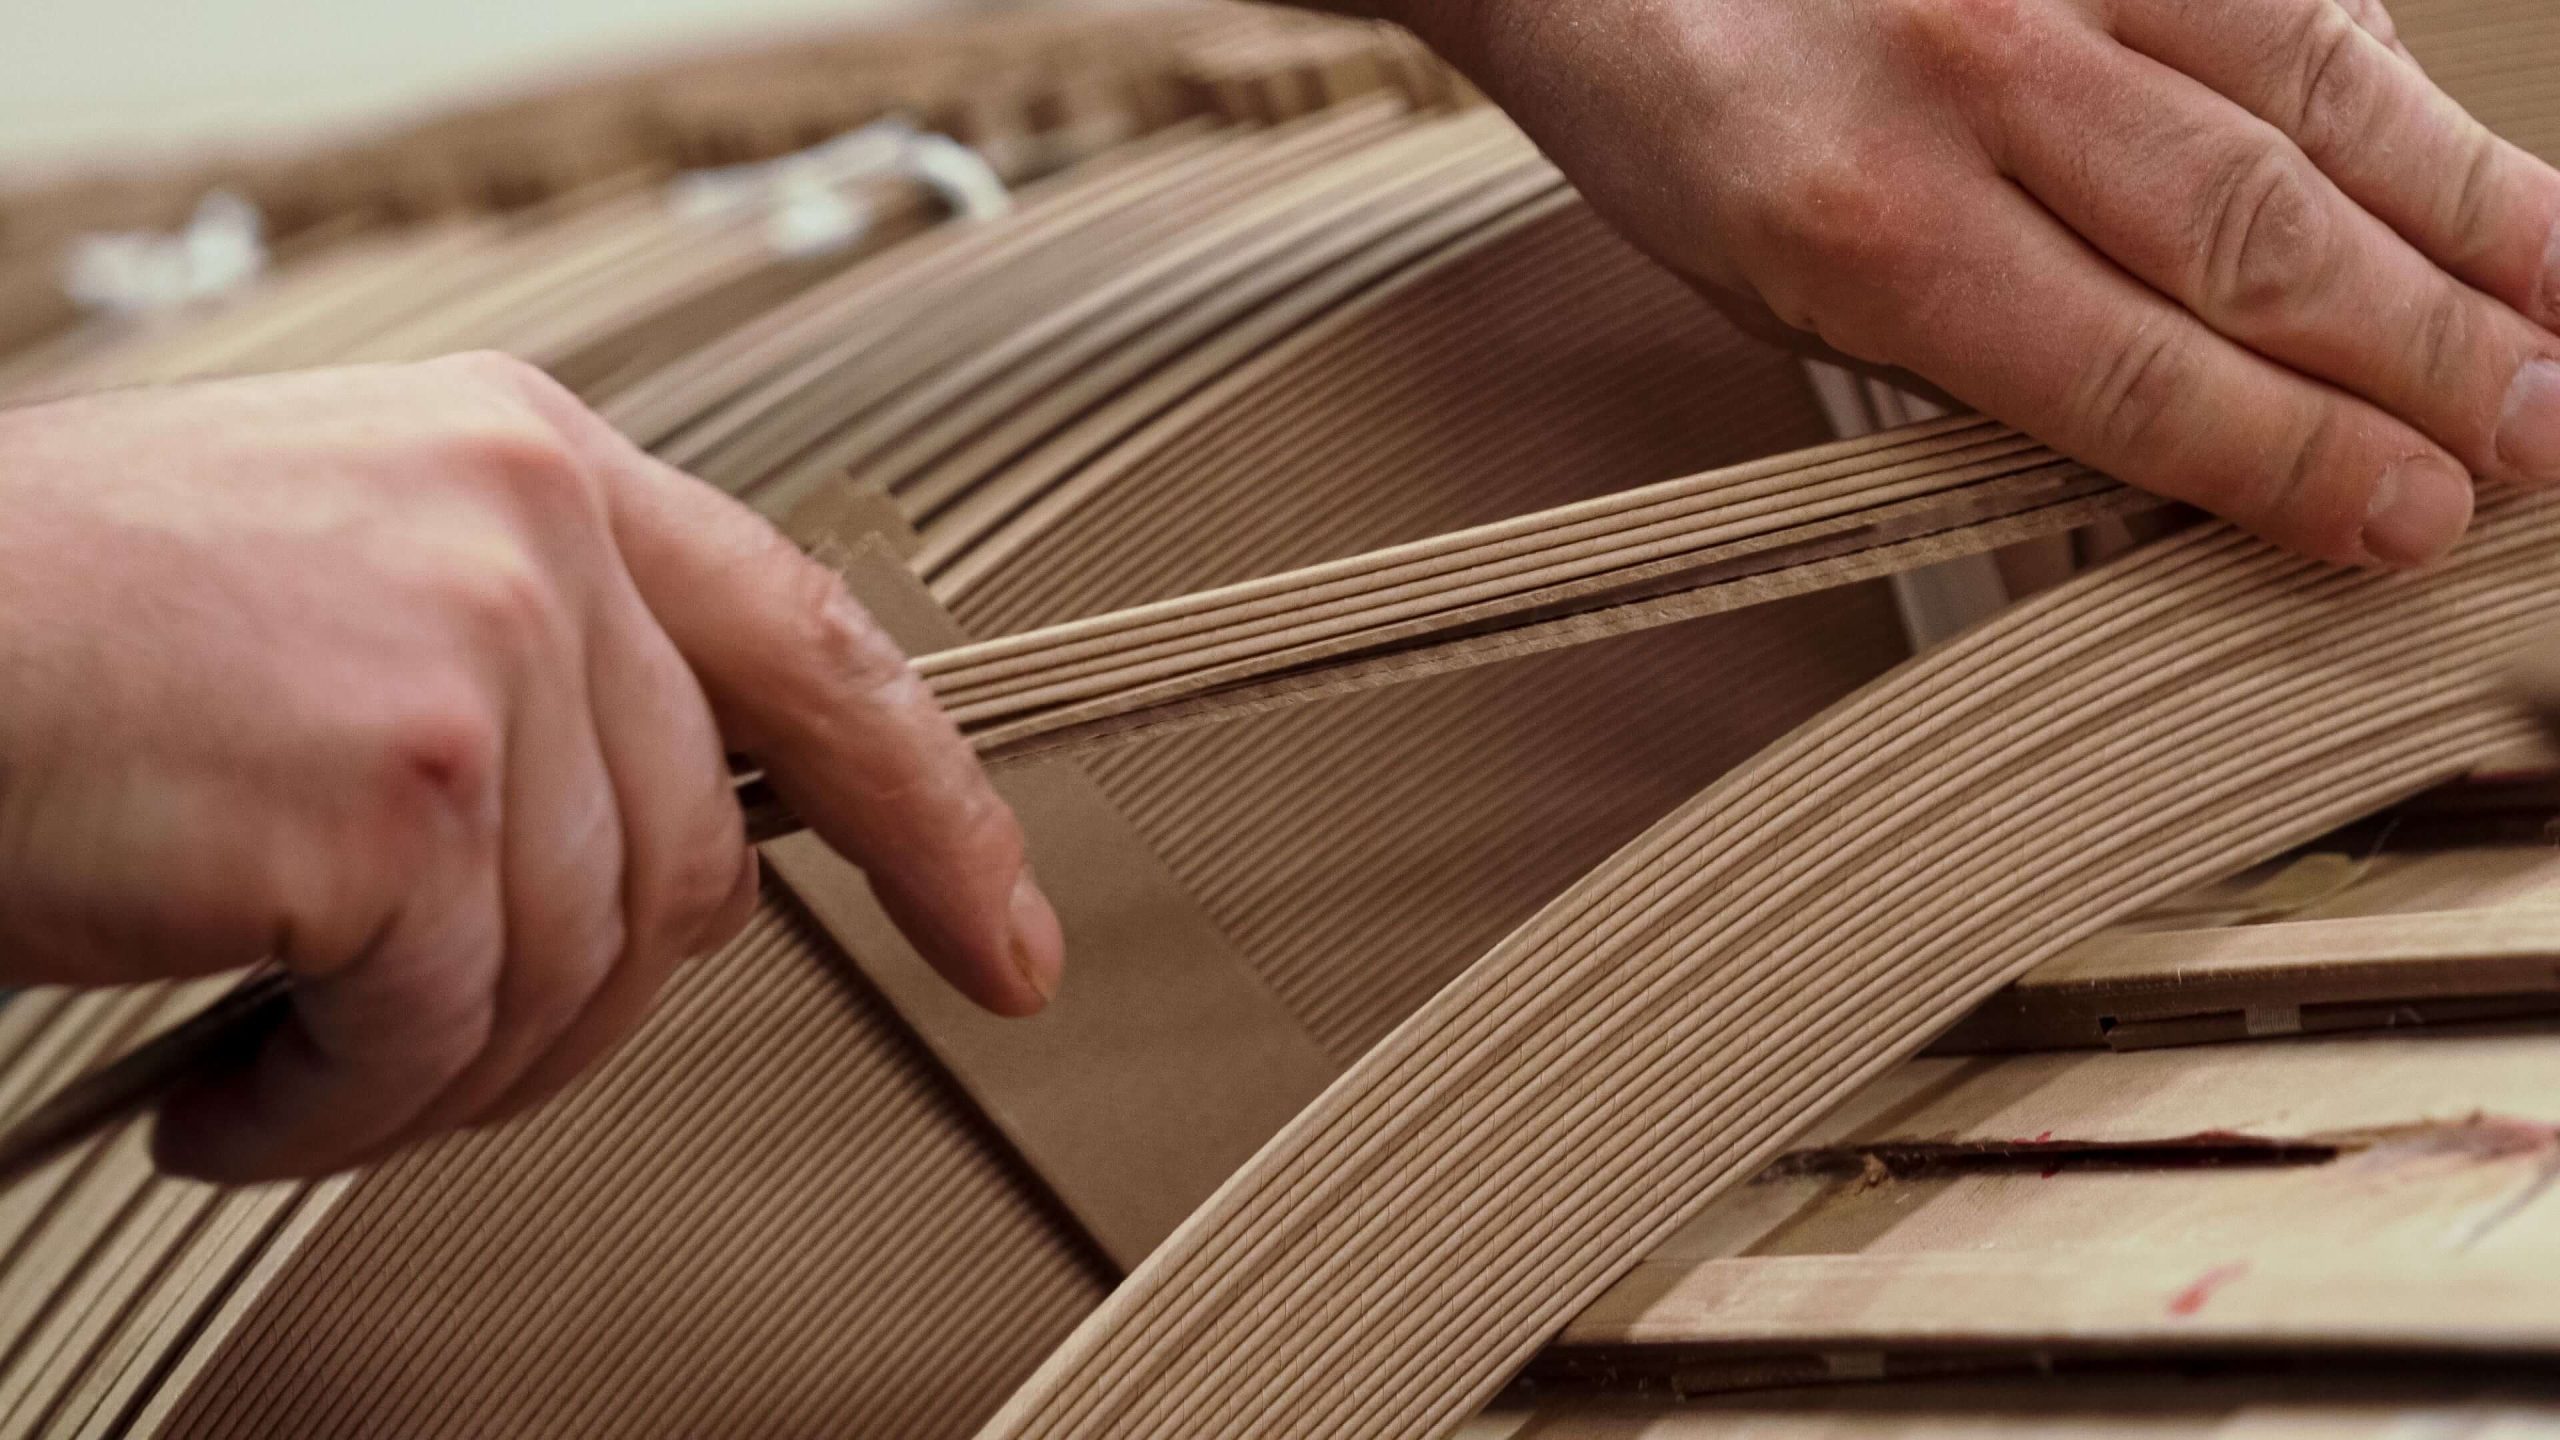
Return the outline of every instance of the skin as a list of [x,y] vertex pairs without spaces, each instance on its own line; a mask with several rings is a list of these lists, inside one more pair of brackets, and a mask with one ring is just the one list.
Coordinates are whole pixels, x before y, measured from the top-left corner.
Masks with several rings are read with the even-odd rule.
[[2130,483],[2214,511],[2286,547],[2326,560],[2406,567],[2443,555],[2470,521],[2472,480],[2560,483],[2560,175],[2487,131],[2433,85],[2401,45],[2377,0],[1380,0],[1352,10],[1409,24],[1506,108],[1623,233],[1754,328],[1812,338],[1856,360],[1913,371],[1954,397]]
[[[1058,923],[1023,866],[1021,831],[901,655],[835,581],[745,510],[634,449],[557,386],[512,360],[483,357],[118,394],[0,415],[0,676],[0,980],[98,985],[223,970],[275,956],[299,975],[298,1020],[245,1071],[173,1102],[156,1135],[165,1166],[225,1181],[328,1172],[455,1127],[497,1121],[555,1092],[635,1027],[673,966],[735,934],[757,893],[722,752],[753,753],[823,837],[860,865],[909,936],[965,994],[1006,1015],[1038,1010],[1062,975]],[[2407,567],[2443,555],[2470,521],[2473,481],[2560,481],[2560,175],[2486,133],[2424,77],[2375,0],[1377,0],[1355,12],[1409,24],[1507,108],[1618,227],[1763,334],[1917,377],[2093,465],[2327,561]]]
[[1021,830],[903,657],[837,583],[745,508],[642,454],[547,378],[505,357],[469,356],[415,366],[352,369],[125,393],[0,414],[0,673],[11,680],[0,728],[0,953],[13,983],[107,984],[221,971],[274,956],[297,975],[297,1020],[243,1072],[179,1097],[160,1117],[155,1153],[168,1169],[227,1182],[328,1172],[449,1129],[499,1120],[554,1093],[635,1027],[673,966],[737,933],[758,891],[723,751],[753,753],[804,819],[860,865],[910,938],[964,992],[1002,1014],[1035,1012],[1059,984],[1063,947],[1056,920],[1023,866]]

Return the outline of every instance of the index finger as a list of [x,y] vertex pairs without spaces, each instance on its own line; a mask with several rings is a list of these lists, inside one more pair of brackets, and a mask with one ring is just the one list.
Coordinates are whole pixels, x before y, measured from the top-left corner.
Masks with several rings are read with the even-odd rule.
[[546,390],[536,401],[575,439],[607,484],[617,544],[643,600],[700,682],[729,744],[757,757],[777,790],[821,838],[863,869],[883,907],[928,961],[967,996],[1000,1015],[1028,1015],[1042,1009],[1061,983],[1064,941],[1054,913],[1026,867],[1020,823],[992,787],[974,753],[905,656],[829,570],[811,560],[749,508],[639,450],[564,391]]

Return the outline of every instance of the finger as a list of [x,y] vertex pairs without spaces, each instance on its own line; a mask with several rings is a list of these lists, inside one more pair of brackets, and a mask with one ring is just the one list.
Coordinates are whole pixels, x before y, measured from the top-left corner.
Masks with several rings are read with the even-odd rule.
[[398,1135],[481,1051],[491,1030],[493,989],[504,940],[495,840],[457,834],[437,865],[414,882],[404,907],[354,961],[297,978],[293,1020],[242,1069],[195,1082],[163,1104],[153,1136],[154,1161],[165,1171],[229,1185],[322,1174],[354,1164]]
[[698,683],[623,575],[611,576],[590,649],[589,672],[598,740],[621,818],[625,859],[621,900],[626,941],[622,958],[575,1019],[496,1101],[474,1114],[475,1124],[502,1120],[553,1097],[639,1026],[667,979],[684,959],[723,944],[743,926],[755,897],[756,871],[719,736]]
[[779,791],[819,836],[863,869],[884,909],[930,962],[963,993],[1001,1015],[1033,1014],[1055,993],[1063,970],[1063,940],[1055,915],[1025,865],[1020,825],[993,789],[966,742],[895,646],[829,571],[809,560],[747,508],[637,450],[563,392],[544,388],[536,399],[607,478],[622,556],[645,604],[699,680],[728,740],[761,760]]
[[510,619],[513,710],[504,772],[500,853],[505,929],[504,961],[495,978],[490,1034],[479,1054],[406,1128],[397,1143],[413,1143],[461,1126],[494,1104],[567,1032],[623,958],[624,827],[597,733],[585,670],[587,649],[569,601],[551,599],[546,597]]
[[2348,195],[2449,272],[2542,325],[2560,325],[2560,173],[2494,135],[2427,79],[2402,63],[2327,0],[2164,0],[2116,7],[2115,31],[2125,43],[2195,78],[2279,128]]
[[[2006,98],[1999,153],[2014,176],[2064,222],[2133,274],[2184,305],[2214,329],[2275,360],[2356,393],[2423,430],[2478,475],[2528,481],[2560,481],[2560,453],[2541,455],[2538,408],[2501,433],[2520,382],[2531,390],[2539,362],[2560,361],[2560,339],[2447,274],[2334,186],[2285,136],[2187,77],[2093,37],[2085,48],[2026,74]],[[2093,154],[2089,136],[2108,137]]]
[[[1064,945],[1053,913],[1026,867],[1020,825],[989,783],[965,741],[895,645],[836,579],[777,538],[750,568],[758,584],[715,598],[698,581],[655,588],[697,558],[667,549],[634,564],[658,612],[693,659],[736,742],[761,759],[777,791],[820,836],[863,870],[884,909],[930,962],[965,994],[1000,1015],[1035,1014],[1056,993]],[[698,499],[689,481],[653,486],[634,508],[667,506],[634,526],[664,535],[695,524],[676,513]],[[703,603],[744,609],[734,620]]]
[[2471,508],[2470,478],[2426,437],[2370,405],[2248,352],[2108,263],[2023,195],[2003,184],[1965,208],[1973,221],[1908,276],[1900,293],[1918,297],[1864,323],[1882,346],[1975,407],[2043,438],[2069,455],[2156,494],[2201,505],[2289,549],[2327,560],[2414,564],[2444,552],[2467,525]]

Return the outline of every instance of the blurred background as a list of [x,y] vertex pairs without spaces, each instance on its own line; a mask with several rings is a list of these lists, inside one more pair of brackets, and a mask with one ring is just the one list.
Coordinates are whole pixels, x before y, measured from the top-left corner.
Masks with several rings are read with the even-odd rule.
[[393,121],[458,100],[703,48],[756,44],[859,21],[1006,8],[989,0],[457,0],[409,5],[320,0],[92,0],[73,4],[8,0],[0,26],[0,176],[26,174],[92,160],[236,143],[322,125]]

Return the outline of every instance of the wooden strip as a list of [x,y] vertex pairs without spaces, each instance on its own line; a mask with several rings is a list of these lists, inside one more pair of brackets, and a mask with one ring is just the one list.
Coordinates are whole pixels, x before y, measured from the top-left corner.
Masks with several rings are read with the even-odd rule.
[[[2400,1329],[2459,1301],[2475,1268],[2495,1265],[2550,1290],[2560,1217],[2549,1183],[2560,1147],[2560,1058],[2548,1030],[2422,1038],[2379,1037],[2233,1047],[2197,1057],[2034,1054],[1988,1061],[1921,1060],[1895,1071],[1753,1184],[1727,1193],[1617,1283],[1560,1340],[1564,1346],[1644,1345],[1662,1353],[1597,1361],[1660,1373],[1664,1366],[1714,1367],[1772,1345],[1808,1354],[1842,1346],[1890,1355],[1960,1346],[2015,1356],[2053,1340],[2168,1345],[2208,1355],[2228,1350],[2232,1334],[2167,1327],[2139,1279],[2252,1267],[2266,1280],[2243,1338],[2259,1350],[2407,1342]],[[2064,1291],[2077,1267],[2124,1282],[2075,1292],[2086,1333],[2042,1334],[2035,1301],[1980,1310],[1978,1293],[1954,1285],[1927,1319],[1916,1289],[1868,1320],[1863,1269],[1789,1271],[1791,1321],[1762,1310],[1746,1339],[1696,1308],[1752,1261],[1809,1257],[2040,1267]],[[2538,1316],[2511,1315],[2509,1342],[2560,1349],[2560,1314],[2544,1306]],[[2390,1288],[2344,1291],[2318,1278],[2372,1262],[2390,1275]],[[1595,1358],[1551,1351],[1538,1374],[1590,1373]]]
[[2213,929],[2117,932],[2094,937],[2066,951],[2019,983],[2021,989],[2041,990],[2131,984],[2159,978],[2185,982],[2224,981],[2269,971],[2324,964],[2371,966],[2549,961],[2560,952],[2560,910],[2518,909],[2382,915]]
[[2054,1052],[1983,1058],[1929,1057],[1905,1065],[1863,1102],[1871,1112],[1843,1127],[1822,1126],[1807,1141],[1822,1145],[1921,1143],[1976,1145],[2014,1144],[2044,1134],[2086,1144],[2135,1144],[2214,1131],[2264,1139],[2297,1139],[2487,1116],[2528,1126],[2560,1122],[2554,1099],[2554,1048],[2547,1029],[2528,1027],[2511,1033],[2467,1034],[2458,1039],[2397,1035],[2329,1037],[2184,1055],[2161,1053]]
[[1612,235],[1586,207],[1568,204],[1479,232],[1367,290],[1113,442],[933,582],[981,634],[1000,635],[1282,570],[1761,456],[1821,438],[1798,374],[1699,308],[1676,282]]
[[2560,1355],[2550,1300],[2551,1274],[2506,1260],[2364,1247],[2344,1263],[2336,1251],[2234,1258],[2216,1251],[2115,1253],[2088,1249],[2041,1254],[1801,1255],[1749,1257],[1678,1266],[1643,1266],[1565,1328],[1559,1342],[1570,1347],[1694,1345],[1871,1349],[1888,1346],[2288,1349],[2315,1347]]
[[91,1262],[74,1280],[59,1286],[44,1324],[23,1330],[4,1374],[0,1374],[0,1435],[15,1437],[43,1434],[67,1391],[76,1388],[92,1360],[127,1319],[130,1309],[201,1234],[202,1225],[220,1198],[211,1190],[164,1181],[143,1189],[138,1206],[113,1242],[96,1246]]
[[2068,950],[1987,1002],[1938,1043],[1943,1052],[2121,1044],[2165,1022],[2195,1022],[2205,1026],[2186,1033],[2248,1037],[2292,1033],[2319,1025],[2323,1007],[2377,1007],[2384,1024],[2398,1006],[2433,1000],[2550,997],[2540,1008],[2560,1008],[2560,910],[2521,908],[2304,921],[2200,930],[2136,931],[2100,935]]
[[2168,1371],[2024,1379],[1955,1377],[1882,1383],[1845,1362],[1833,1374],[1816,1367],[1771,1371],[1757,1394],[1690,1399],[1689,1403],[1555,1400],[1490,1410],[1458,1432],[1463,1440],[2012,1440],[2436,1440],[2541,1440],[2560,1435],[2560,1406],[2531,1386],[2504,1386],[2460,1373],[2372,1376],[2350,1364],[2292,1374],[2213,1379]]

